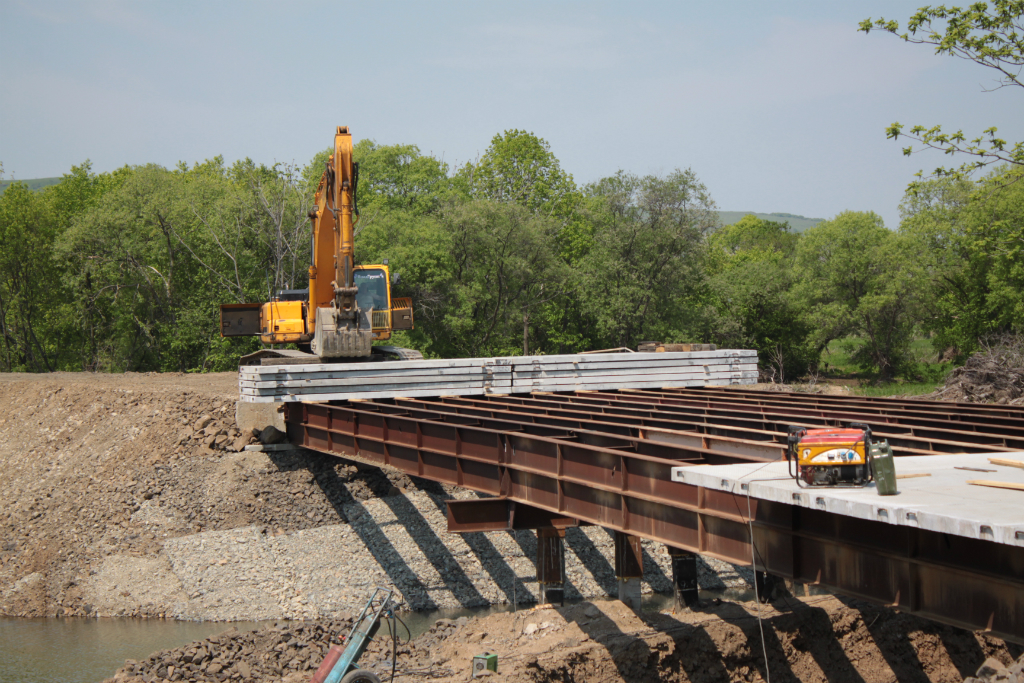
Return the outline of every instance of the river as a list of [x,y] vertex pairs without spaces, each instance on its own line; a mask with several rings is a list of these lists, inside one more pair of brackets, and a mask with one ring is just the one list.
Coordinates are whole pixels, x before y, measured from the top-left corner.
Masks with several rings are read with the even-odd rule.
[[[231,629],[250,630],[276,622],[196,622],[153,619],[105,618],[63,618],[33,619],[0,617],[0,683],[98,683],[112,676],[126,659],[144,659],[156,651],[175,648]],[[493,610],[500,611],[510,608],[498,606],[490,609],[476,610],[443,610],[413,613],[398,613],[414,637],[424,633],[439,618],[454,619],[463,616],[480,616]]]

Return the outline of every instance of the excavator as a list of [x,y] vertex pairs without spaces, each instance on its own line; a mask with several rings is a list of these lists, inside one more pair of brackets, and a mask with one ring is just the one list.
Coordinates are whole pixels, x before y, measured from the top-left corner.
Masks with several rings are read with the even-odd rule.
[[354,163],[352,137],[347,126],[339,126],[336,131],[333,155],[329,158],[315,194],[313,207],[308,214],[312,224],[309,289],[280,290],[266,303],[224,304],[220,306],[222,337],[259,336],[262,343],[270,346],[295,344],[299,350],[263,349],[242,358],[241,365],[272,365],[308,362],[341,362],[367,360],[413,360],[423,358],[418,351],[373,343],[390,339],[393,330],[413,330],[412,300],[408,298],[391,298],[391,285],[397,282],[397,273],[392,276],[386,258],[381,264],[355,265],[354,234],[359,215],[357,199],[358,164]]

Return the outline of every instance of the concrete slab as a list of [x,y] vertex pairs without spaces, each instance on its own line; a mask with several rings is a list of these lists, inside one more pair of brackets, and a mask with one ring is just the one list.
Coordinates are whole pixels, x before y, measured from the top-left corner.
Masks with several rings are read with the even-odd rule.
[[[967,480],[986,480],[1024,483],[1024,469],[994,465],[987,461],[990,457],[1024,461],[1024,452],[1002,452],[987,454],[961,454],[898,457],[895,461],[897,475],[926,474],[931,476],[897,479],[899,494],[881,497],[872,484],[864,488],[799,487],[787,473],[787,463],[712,465],[672,468],[672,480],[702,487],[864,519],[912,527],[1017,546],[1024,546],[1024,491],[969,485]],[[955,469],[957,466],[996,471],[984,472]]]

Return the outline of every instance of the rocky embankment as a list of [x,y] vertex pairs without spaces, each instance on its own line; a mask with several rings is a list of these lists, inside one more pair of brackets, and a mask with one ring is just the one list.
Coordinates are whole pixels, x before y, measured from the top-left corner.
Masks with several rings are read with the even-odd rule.
[[[684,614],[652,613],[636,614],[615,600],[585,603],[558,609],[538,608],[474,619],[439,620],[429,631],[408,643],[404,636],[396,646],[396,681],[429,680],[452,682],[470,680],[472,656],[486,652],[498,655],[497,680],[524,683],[567,681],[686,681],[709,683],[770,680],[815,682],[850,681],[890,682],[927,681],[958,683],[977,671],[980,681],[1016,681],[1024,662],[1021,652],[998,641],[869,605],[826,597],[780,600],[771,606],[711,600]],[[130,661],[107,683],[137,683],[155,681],[252,681],[256,683],[306,683],[337,636],[348,631],[349,621],[282,624],[247,633],[232,631],[176,649],[155,653],[145,661]],[[392,643],[383,627],[359,663],[387,681],[392,671]],[[766,647],[762,650],[760,632],[763,627]]]
[[[444,499],[473,494],[304,450],[257,452],[240,450],[254,439],[233,424],[237,375],[100,375],[61,373],[50,375],[0,375],[0,500],[0,614],[12,616],[136,616],[211,620],[328,619],[358,610],[376,584],[396,587],[407,609],[478,607],[496,603],[532,603],[538,594],[533,561],[537,540],[532,532],[453,535],[446,532]],[[566,537],[567,598],[615,595],[612,536],[601,528],[571,529]],[[747,585],[746,570],[711,560],[701,563],[701,584],[706,588]],[[670,561],[663,547],[647,544],[647,590],[669,591]]]

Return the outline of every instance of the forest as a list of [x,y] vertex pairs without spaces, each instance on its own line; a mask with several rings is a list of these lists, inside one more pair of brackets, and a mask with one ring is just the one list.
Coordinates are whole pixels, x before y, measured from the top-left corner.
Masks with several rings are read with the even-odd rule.
[[[720,226],[715,201],[694,170],[681,169],[656,177],[624,172],[581,186],[564,170],[544,139],[521,129],[496,134],[481,158],[454,169],[410,144],[384,145],[361,139],[354,150],[360,168],[357,260],[373,264],[385,258],[401,277],[392,294],[414,298],[416,329],[391,341],[436,358],[553,353],[636,346],[641,341],[700,342],[758,350],[765,379],[782,382],[821,372],[838,343],[864,375],[880,381],[925,379],[929,370],[910,351],[925,338],[939,359],[962,360],[990,335],[1024,331],[1024,188],[1018,167],[1003,166],[979,180],[943,176],[913,184],[900,207],[901,223],[890,228],[874,213],[845,211],[800,234],[783,224],[750,217]],[[150,164],[94,174],[88,161],[71,169],[57,184],[35,192],[15,181],[0,198],[0,371],[220,371],[234,369],[240,356],[260,347],[255,338],[220,338],[218,304],[265,300],[278,289],[305,287],[309,255],[308,209],[328,155],[327,149],[304,166],[239,161],[229,166],[219,157],[170,169]]]

